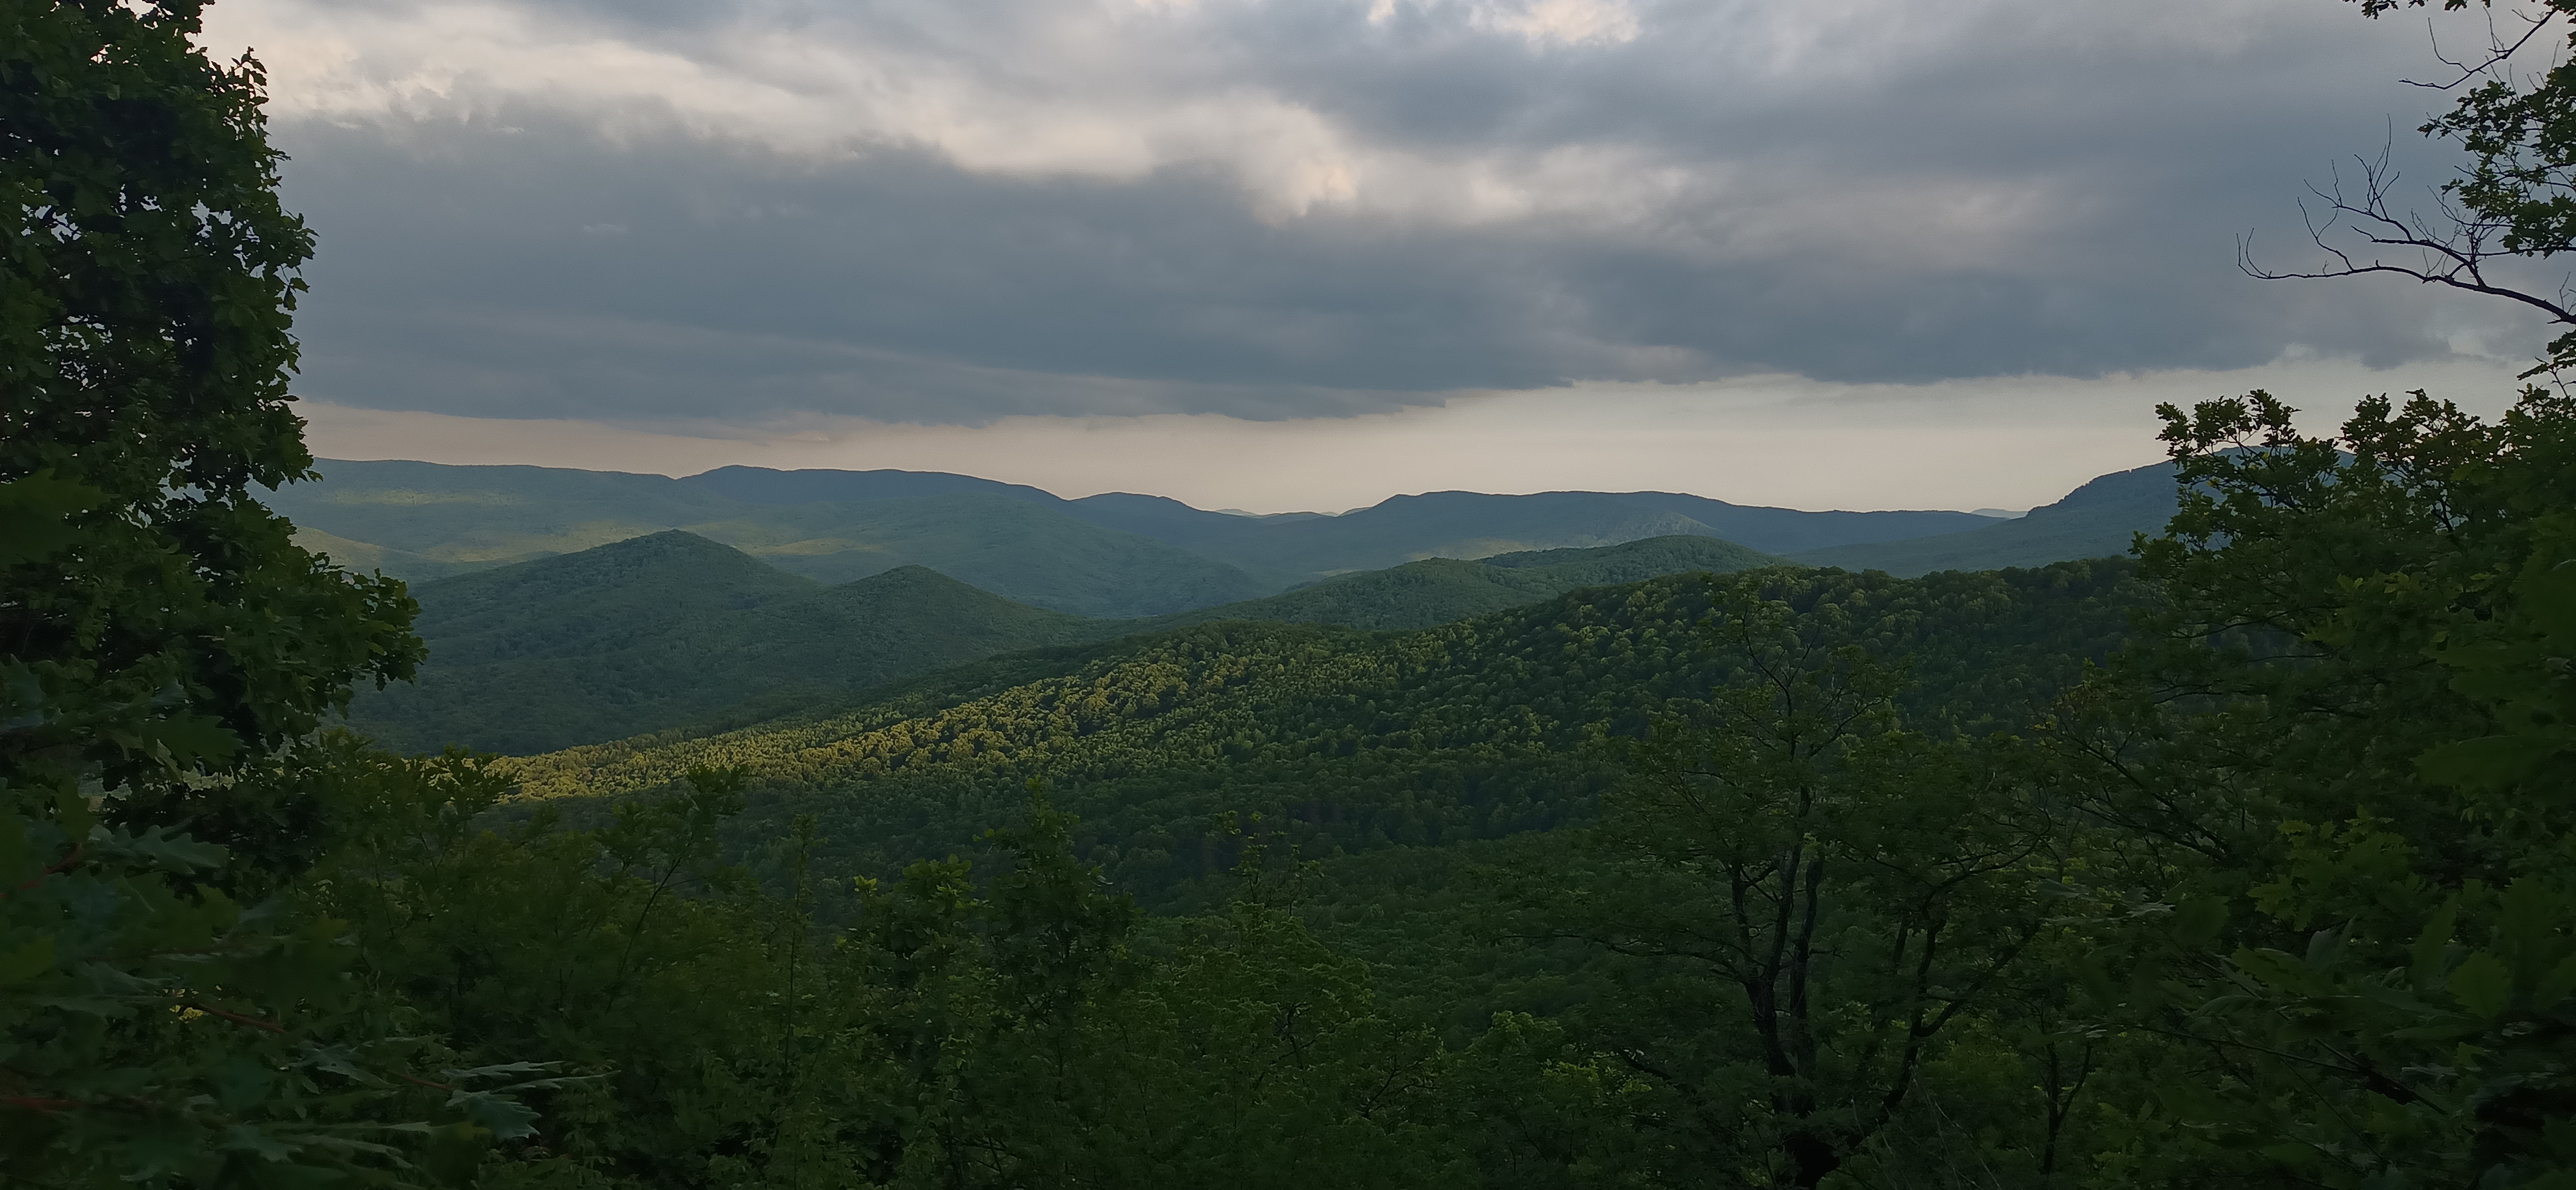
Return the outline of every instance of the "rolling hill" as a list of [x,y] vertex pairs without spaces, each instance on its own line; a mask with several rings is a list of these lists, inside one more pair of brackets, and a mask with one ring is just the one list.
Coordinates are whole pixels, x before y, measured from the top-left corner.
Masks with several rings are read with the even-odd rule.
[[1700,617],[1729,592],[1753,591],[1803,609],[1828,600],[1850,610],[1854,638],[1913,661],[1909,707],[1971,731],[2020,725],[2122,639],[2138,592],[2126,561],[1920,578],[1776,569],[1727,576],[1679,575],[1599,588],[1404,634],[1238,621],[1199,625],[1048,656],[999,689],[986,667],[928,675],[891,699],[728,730],[616,741],[513,762],[525,797],[604,799],[661,789],[695,764],[739,765],[753,780],[753,807],[729,829],[743,853],[779,836],[800,812],[823,819],[818,873],[879,876],[923,856],[973,853],[983,832],[1015,812],[1026,780],[1047,778],[1057,804],[1080,815],[1085,856],[1152,903],[1169,905],[1232,861],[1217,816],[1253,813],[1311,858],[1329,861],[1402,847],[1437,848],[1586,820],[1607,780],[1602,757],[1580,746],[1593,733],[1636,734],[1665,699],[1698,697],[1732,671],[1697,635]]
[[1737,505],[1703,497],[1661,492],[1557,492],[1505,495],[1450,491],[1392,497],[1376,505],[1331,516],[1309,512],[1251,516],[1204,511],[1165,497],[1116,492],[1063,501],[1035,488],[942,473],[812,470],[789,472],[730,466],[678,481],[738,499],[773,504],[884,499],[910,495],[972,491],[1056,507],[1085,523],[1149,536],[1243,566],[1311,575],[1388,567],[1428,557],[1472,558],[1520,550],[1599,546],[1652,537],[1689,534],[1724,538],[1764,551],[1777,552],[1959,532],[1992,524],[1995,518],[1962,512],[1817,512]]
[[[293,492],[326,521],[305,531],[336,558],[413,566],[432,658],[417,684],[361,696],[351,723],[401,749],[430,749],[449,742],[518,755],[674,728],[834,706],[931,671],[1029,648],[1081,645],[1223,621],[1262,621],[1406,632],[1542,601],[1581,589],[1691,571],[1734,572],[1780,560],[1709,534],[1684,496],[1408,497],[1340,517],[1244,518],[1150,497],[1110,496],[1078,501],[955,475],[730,470],[688,480],[538,469],[365,464],[377,483]],[[2157,466],[2102,477],[2027,517],[1960,533],[1805,551],[1793,561],[1899,574],[2025,566],[2124,552],[2132,533],[2157,528],[2173,509],[2171,469]],[[1151,536],[1076,520],[1064,507],[1086,504],[1171,533],[1222,521],[1260,534],[1311,535],[1306,548],[1344,560],[1472,523],[1478,508],[1511,510],[1533,534],[1678,530],[1610,545],[1498,551],[1504,540],[1451,541],[1451,553],[1333,576],[1272,595],[1283,572],[1261,576]],[[637,519],[697,516],[690,530],[640,531]],[[1309,527],[1346,522],[1369,531],[1331,542]],[[876,498],[754,503],[736,497],[869,496]],[[1291,566],[1327,557],[1279,547]],[[398,546],[346,537],[370,531]]]
[[737,722],[831,706],[929,671],[1031,647],[1085,644],[1221,620],[1256,620],[1412,630],[1549,598],[1582,587],[1693,570],[1736,571],[1774,561],[1729,543],[1691,536],[1469,562],[1439,559],[1329,580],[1301,591],[1142,620],[1084,618],[1017,604],[915,564],[829,588],[718,542],[675,530],[419,585],[420,631],[431,651],[418,683],[360,695],[350,724],[399,749],[432,750],[450,742],[518,755],[724,719]]
[[[520,466],[456,466],[404,461],[348,462],[322,461],[324,480],[279,488],[264,501],[304,530],[454,566],[490,566],[550,554],[572,552],[656,531],[714,519],[738,506],[734,502],[661,476]],[[401,577],[435,577],[386,566],[386,572]]]
[[412,462],[324,461],[322,482],[287,486],[268,501],[307,531],[306,542],[349,565],[419,579],[582,549],[666,529],[686,529],[821,581],[845,581],[906,564],[926,565],[994,593],[1054,610],[1109,618],[1187,611],[1272,594],[1335,574],[1392,567],[1428,558],[1474,558],[1530,550],[1595,547],[1676,534],[1719,538],[1771,553],[1952,533],[1991,525],[1993,518],[1958,512],[1816,512],[1739,506],[1694,496],[1650,492],[1507,495],[1449,492],[1397,497],[1337,516],[1304,513],[1252,516],[1206,511],[1162,497],[1113,492],[1066,501],[1034,488],[951,474],[891,471],[778,471],[733,466],[686,478],[527,467],[454,467]]
[[1958,532],[1993,524],[1992,518],[1957,512],[1816,512],[1739,506],[1695,496],[1653,492],[1618,493],[1556,492],[1522,495],[1438,492],[1398,497],[1338,516],[1239,526],[1193,546],[1216,558],[1317,574],[1389,567],[1429,557],[1476,559],[1497,554],[1574,547],[1597,547],[1656,537],[1691,535],[1718,538],[1767,553]]
[[1013,603],[917,566],[905,566],[833,588],[773,568],[735,549],[674,530],[422,585],[419,630],[431,649],[417,683],[362,693],[351,706],[350,725],[402,750],[433,750],[450,742],[509,753],[535,752],[693,723],[754,699],[779,708],[812,699],[836,701],[891,680],[1001,652],[1098,636],[1097,622]]
[[1277,590],[1281,577],[1256,577],[1240,568],[1140,535],[1088,525],[1046,506],[986,492],[960,492],[859,502],[746,506],[725,518],[680,527],[735,547],[783,570],[830,582],[848,581],[904,565],[924,566],[1003,598],[1076,615],[1117,619],[1162,614],[1251,598]]
[[1279,595],[1138,622],[1140,627],[1162,629],[1227,619],[1322,624],[1377,630],[1416,630],[1471,616],[1544,600],[1579,589],[1694,571],[1728,573],[1779,563],[1777,559],[1729,542],[1701,536],[1675,535],[1594,548],[1574,548],[1496,555],[1474,561],[1436,557],[1385,569],[1344,575]]
[[907,565],[926,565],[991,593],[1050,610],[1105,618],[1153,615],[1256,597],[1287,586],[1287,576],[1246,574],[1241,568],[1148,537],[1082,522],[1049,505],[994,490],[1009,486],[977,481],[937,491],[850,502],[752,503],[699,484],[657,476],[526,467],[453,467],[423,463],[331,461],[324,482],[288,485],[266,501],[301,527],[304,543],[346,565],[421,580],[584,549],[670,529],[682,529],[745,551],[783,570],[827,582],[848,581]]
[[337,567],[358,572],[378,571],[413,582],[427,581],[488,568],[505,562],[459,562],[438,559],[364,542],[354,541],[310,528],[298,528],[294,535],[295,541],[305,549],[327,556]]
[[1790,555],[1792,561],[1857,570],[1882,570],[1902,578],[1943,570],[1974,570],[2037,566],[2068,559],[2126,555],[2136,533],[2158,534],[2176,511],[2175,465],[2164,463],[2096,477],[2053,504],[2033,509],[2027,516],[1966,532],[1904,540],[1808,550]]

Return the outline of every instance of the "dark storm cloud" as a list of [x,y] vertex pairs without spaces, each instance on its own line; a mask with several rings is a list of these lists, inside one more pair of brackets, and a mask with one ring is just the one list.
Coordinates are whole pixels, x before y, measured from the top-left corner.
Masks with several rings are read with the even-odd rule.
[[[813,117],[724,109],[675,77],[671,99],[467,74],[441,97],[370,111],[282,101],[276,139],[293,154],[287,194],[323,235],[303,331],[308,394],[348,404],[499,416],[780,418],[811,412],[968,424],[1016,414],[1220,413],[1253,418],[1333,416],[1436,401],[1452,390],[1540,387],[1587,379],[1687,381],[1766,371],[1863,382],[2253,366],[2295,348],[2387,365],[2445,354],[2448,319],[2420,290],[2363,283],[2254,283],[2236,270],[2234,236],[2253,227],[2291,264],[2308,257],[2293,200],[2342,153],[2374,149],[2424,101],[2393,80],[2426,59],[2421,37],[2318,0],[2174,8],[2162,28],[2134,13],[2092,20],[2053,0],[1961,6],[1952,24],[1888,3],[1885,22],[1820,18],[1812,28],[1751,6],[1643,5],[1590,41],[1530,33],[1539,17],[1621,12],[1590,0],[1566,8],[1251,3],[1123,14],[1107,28],[1135,42],[1098,73],[1012,69],[1099,52],[1024,6],[520,5],[541,26],[759,74],[746,35],[934,64],[942,84],[1000,97],[980,142],[940,115],[824,137],[763,132]],[[1088,86],[1147,123],[1203,100],[1213,113],[1142,165],[1084,167],[1075,148],[988,143],[1019,114],[1089,103]],[[1356,182],[1308,184],[1325,149],[1343,154]],[[2399,138],[2428,178],[2443,159]]]
[[[567,155],[544,131],[457,138],[475,148],[427,161],[344,131],[309,155],[347,170],[303,169],[297,193],[330,248],[313,270],[314,300],[303,320],[310,391],[402,407],[486,415],[653,416],[817,410],[910,420],[977,421],[1008,414],[1204,411],[1259,418],[1376,411],[1461,385],[1521,388],[1548,384],[1585,345],[1549,328],[1506,261],[1478,258],[1473,244],[1434,245],[1399,236],[1318,236],[1264,226],[1246,214],[1230,187],[1183,173],[1127,184],[980,180],[918,155],[888,154],[852,168],[792,172],[759,155],[727,158],[672,146]],[[1495,336],[1495,328],[1538,331],[1534,343]]]

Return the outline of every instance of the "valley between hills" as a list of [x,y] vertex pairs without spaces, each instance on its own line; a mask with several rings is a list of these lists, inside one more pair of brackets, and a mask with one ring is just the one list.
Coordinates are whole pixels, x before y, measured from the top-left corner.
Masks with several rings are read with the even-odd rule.
[[1816,565],[1899,575],[2037,565],[2124,553],[2135,534],[2156,532],[2175,507],[2169,464],[2105,476],[2019,519],[1950,512],[1800,512],[1663,493],[1436,494],[1398,498],[1340,515],[1209,513],[1166,498],[1115,493],[1066,501],[1036,489],[938,472],[774,472],[736,466],[683,479],[558,469],[325,461],[323,482],[286,487],[270,501],[300,525],[299,541],[349,567],[413,580],[429,657],[415,682],[359,696],[349,722],[390,747],[432,751],[449,744],[519,756],[661,731],[807,713],[931,672],[1010,652],[1142,637],[1224,620],[1388,631],[1417,630],[1591,589],[1689,573]]

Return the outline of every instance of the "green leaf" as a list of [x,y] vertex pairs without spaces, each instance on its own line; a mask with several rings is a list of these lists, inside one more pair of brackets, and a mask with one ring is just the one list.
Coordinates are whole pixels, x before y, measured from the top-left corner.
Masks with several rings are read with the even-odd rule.
[[[2235,966],[2273,992],[2297,995],[2320,995],[2330,990],[2331,981],[2328,975],[2309,963],[2282,952],[2268,949],[2240,948],[2230,957]],[[2212,1010],[2218,1009],[2219,1001],[2213,1000]]]
[[440,1072],[442,1078],[451,1083],[461,1083],[529,1074],[551,1074],[563,1065],[558,1062],[516,1061],[462,1069],[445,1069]]
[[251,1152],[270,1161],[285,1161],[294,1155],[295,1147],[285,1144],[248,1124],[234,1124],[224,1128],[222,1148]]
[[2293,1142],[2282,1142],[2263,1147],[2259,1151],[2265,1156],[2283,1165],[2298,1169],[2312,1169],[2318,1164],[2318,1154],[2312,1146]]
[[0,987],[26,982],[50,970],[54,964],[54,939],[48,934],[0,955]]
[[2576,955],[2570,955],[2540,977],[2534,986],[2533,1007],[2545,1012],[2553,1009],[2572,992],[2576,992]]
[[239,750],[240,740],[230,729],[209,716],[182,714],[145,723],[140,728],[146,751],[168,763],[184,768],[201,763],[221,761],[232,756]]
[[2411,975],[2417,988],[2430,988],[2439,978],[2456,926],[2459,904],[2455,896],[2428,920],[2424,929],[2411,948]]
[[2172,933],[2177,940],[2189,946],[2205,946],[2214,940],[2227,923],[2229,915],[2226,903],[2218,898],[2194,897],[2186,900],[2177,907],[2173,920]]
[[162,826],[150,826],[133,835],[107,840],[104,850],[139,860],[166,871],[184,872],[222,868],[230,855],[221,845],[200,842]]
[[2493,789],[2512,784],[2537,772],[2549,760],[2576,744],[2576,737],[2562,730],[2483,737],[2441,745],[2427,750],[2418,759],[2418,770],[2429,780],[2462,788]]
[[538,1113],[514,1100],[494,1092],[458,1091],[446,1103],[451,1108],[462,1108],[469,1119],[501,1140],[519,1139],[533,1134]]
[[0,536],[0,566],[43,560],[68,550],[79,538],[78,532],[66,522],[71,516],[97,507],[106,501],[106,493],[88,485],[58,478],[42,470],[0,485],[0,522],[9,525],[8,533]]
[[2473,954],[2454,971],[2448,983],[2449,989],[2468,1011],[2477,1016],[2491,1018],[2502,1012],[2511,996],[2511,973],[2505,964],[2487,952],[2480,951]]

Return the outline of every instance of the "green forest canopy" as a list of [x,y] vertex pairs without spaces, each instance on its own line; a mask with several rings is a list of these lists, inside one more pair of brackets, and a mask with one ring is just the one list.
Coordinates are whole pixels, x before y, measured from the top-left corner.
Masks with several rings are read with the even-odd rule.
[[[305,479],[311,462],[284,397],[306,230],[278,207],[255,66],[211,64],[192,45],[197,5],[18,3],[0,45],[0,175],[22,222],[0,258],[0,513],[0,1178],[35,1187],[2114,1186],[2563,1187],[2576,1177],[2576,498],[2576,400],[2536,387],[2494,422],[2425,397],[2364,401],[2333,436],[2305,436],[2268,393],[2163,411],[2179,494],[2171,526],[2129,562],[1905,579],[1802,569],[1651,579],[1406,633],[1219,622],[1128,641],[1004,655],[918,679],[850,712],[513,761],[394,755],[320,726],[358,683],[406,678],[422,656],[409,593],[308,554],[251,491]],[[2483,169],[2462,201],[2552,254],[2566,71],[2472,94],[2451,124]]]
[[1436,559],[1338,577],[1280,595],[1167,616],[1128,620],[1087,619],[1013,603],[916,565],[829,587],[770,568],[752,556],[683,531],[665,532],[421,585],[418,630],[430,649],[413,682],[357,696],[349,723],[391,748],[431,752],[450,744],[519,755],[723,720],[743,722],[848,703],[870,690],[938,669],[1017,649],[1101,641],[1231,618],[1395,629],[1424,627],[1585,587],[1698,569],[1733,571],[1771,560],[1713,537],[1677,537],[1467,561]]

